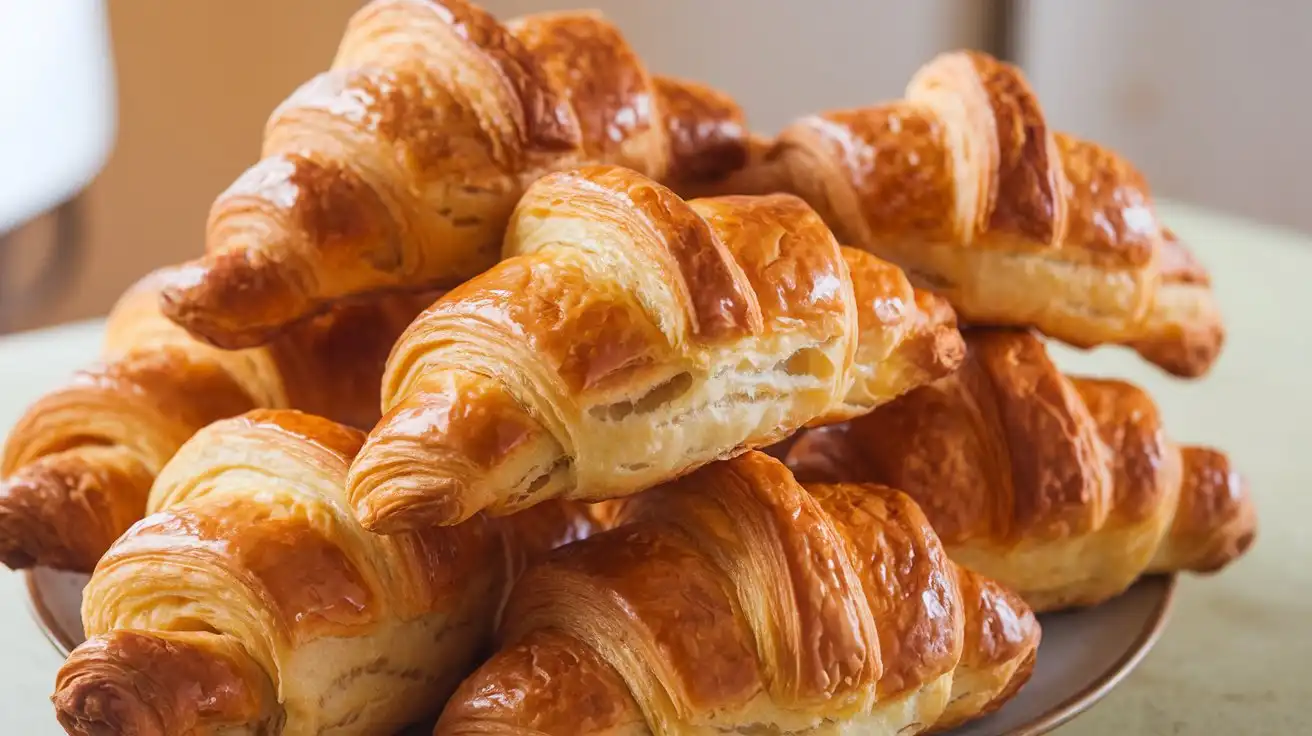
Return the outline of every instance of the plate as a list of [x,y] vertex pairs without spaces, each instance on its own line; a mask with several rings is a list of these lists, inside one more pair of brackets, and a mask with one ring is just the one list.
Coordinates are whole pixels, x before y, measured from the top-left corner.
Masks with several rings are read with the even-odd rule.
[[[1122,595],[1097,607],[1040,616],[1043,636],[1032,678],[1014,699],[996,713],[952,731],[949,736],[1036,736],[1055,729],[1099,701],[1139,663],[1160,635],[1167,620],[1175,588],[1174,575],[1144,578]],[[39,568],[26,572],[32,612],[49,640],[65,655],[83,640],[80,617],[81,592],[88,576]]]

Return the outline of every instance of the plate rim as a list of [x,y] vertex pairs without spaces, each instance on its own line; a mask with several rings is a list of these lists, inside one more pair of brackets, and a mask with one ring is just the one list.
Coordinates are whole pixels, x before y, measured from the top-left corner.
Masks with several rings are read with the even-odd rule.
[[[1103,699],[1131,673],[1135,670],[1160,638],[1168,622],[1175,603],[1179,575],[1173,573],[1161,575],[1144,575],[1134,585],[1147,582],[1163,586],[1161,597],[1149,616],[1144,627],[1124,654],[1103,674],[1083,688],[1040,715],[1030,722],[1011,732],[1010,736],[1042,736],[1069,722]],[[40,591],[39,574],[42,568],[30,568],[23,571],[29,612],[45,638],[65,659],[77,645],[56,625],[54,616]]]
[[[57,572],[73,572],[71,571],[61,571],[50,568],[35,567],[23,570],[24,582],[27,594],[27,607],[30,615],[36,622],[44,637],[65,660],[78,645],[58,626],[54,615],[40,591],[39,574],[42,570]],[[76,573],[86,575],[88,573]]]
[[1164,631],[1174,606],[1179,575],[1172,573],[1163,575],[1142,575],[1135,583],[1152,582],[1163,586],[1161,598],[1146,621],[1146,625],[1123,655],[1101,676],[1028,724],[1011,732],[1010,736],[1042,736],[1069,722],[1099,702],[1136,669],[1158,641]]

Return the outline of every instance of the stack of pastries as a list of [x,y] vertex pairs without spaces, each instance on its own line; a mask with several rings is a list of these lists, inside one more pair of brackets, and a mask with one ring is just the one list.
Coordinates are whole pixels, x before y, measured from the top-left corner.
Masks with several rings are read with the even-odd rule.
[[331,69],[294,92],[269,118],[262,158],[214,201],[202,258],[146,276],[110,313],[102,361],[35,403],[8,437],[0,470],[0,559],[13,569],[37,565],[90,573],[83,599],[85,639],[60,670],[52,702],[68,734],[384,734],[437,719],[436,734],[905,734],[943,731],[998,709],[1030,679],[1041,635],[1036,613],[1100,604],[1145,574],[1219,570],[1250,546],[1256,523],[1245,485],[1220,451],[1171,443],[1150,397],[1123,381],[1063,376],[1046,355],[1045,340],[1128,346],[1173,375],[1201,377],[1218,356],[1224,334],[1206,270],[1157,218],[1144,179],[1114,152],[1051,130],[1020,71],[980,53],[947,53],[921,69],[900,101],[802,118],[772,141],[751,134],[731,97],[695,83],[650,74],[614,26],[593,12],[538,14],[502,23],[466,0],[372,0],[352,18]]

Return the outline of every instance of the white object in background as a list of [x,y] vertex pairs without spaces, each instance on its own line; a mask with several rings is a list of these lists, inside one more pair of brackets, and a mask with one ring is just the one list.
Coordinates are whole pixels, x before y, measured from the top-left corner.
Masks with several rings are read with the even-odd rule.
[[1312,147],[1305,132],[1312,113],[1312,95],[1307,94],[1312,4],[1301,0],[1241,3],[1230,0],[1101,0],[1097,2],[1041,2],[1022,0],[1016,13],[1018,58],[1028,75],[1053,126],[1107,144],[1132,160],[1146,175],[1156,193],[1311,231],[1312,211],[1307,205],[1307,171],[1312,168]]
[[110,150],[115,130],[115,89],[106,10],[103,0],[0,0],[0,234],[74,196],[100,171]]

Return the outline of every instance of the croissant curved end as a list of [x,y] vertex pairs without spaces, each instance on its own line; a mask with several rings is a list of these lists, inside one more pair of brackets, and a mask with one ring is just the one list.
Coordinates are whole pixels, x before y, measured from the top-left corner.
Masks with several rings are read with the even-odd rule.
[[1205,447],[1182,447],[1181,455],[1184,474],[1179,503],[1173,524],[1150,566],[1149,572],[1165,572],[1185,570],[1201,573],[1216,572],[1244,555],[1256,540],[1257,528],[1256,512],[1246,479],[1232,467],[1230,460],[1224,453]]
[[647,733],[646,721],[621,675],[572,637],[554,630],[536,630],[512,646],[498,652],[457,690],[434,730],[434,736],[495,733],[510,736],[541,736],[545,734],[606,734]]
[[177,270],[160,293],[160,309],[167,317],[197,338],[214,346],[231,350],[253,347],[267,343],[287,329],[291,323],[326,309],[312,303],[301,286],[283,265],[262,259],[248,248],[215,253]]
[[991,580],[958,566],[958,578],[965,607],[965,627],[966,645],[953,679],[952,694],[947,708],[932,731],[942,732],[995,711],[1013,697],[1031,677],[1042,635],[1040,625],[1032,609],[1015,593]]
[[1146,360],[1175,376],[1183,378],[1198,378],[1208,374],[1224,348],[1226,335],[1211,293],[1207,287],[1188,284],[1164,284],[1157,303],[1147,321],[1149,337],[1131,342],[1130,346]]
[[246,249],[208,256],[181,269],[160,294],[160,307],[165,316],[199,339],[220,348],[234,350],[258,346],[269,342],[288,328],[292,322],[312,315],[318,311],[295,281],[283,269],[256,262],[258,257]]
[[380,420],[350,468],[347,479],[347,495],[361,524],[372,532],[390,534],[436,525],[454,525],[485,509],[494,514],[508,513],[552,496],[561,472],[561,449],[554,439],[498,383],[461,370],[427,375],[414,390]]
[[165,634],[122,630],[96,636],[77,648],[59,672],[52,701],[60,724],[73,736],[96,736],[103,733],[132,734],[136,736],[171,736],[224,725],[264,724],[272,727],[281,716],[271,684],[241,647],[222,635],[199,633]]
[[[0,562],[14,571],[39,564],[55,568],[89,572],[102,552],[108,548],[109,542],[87,540],[87,532],[78,525],[69,523],[70,519],[86,515],[89,510],[79,507],[77,500],[57,479],[37,468],[26,468],[14,476],[0,480]],[[81,533],[75,538],[65,538],[75,528]],[[53,512],[53,506],[63,507],[60,512]]]
[[375,439],[372,435],[361,454],[368,457],[368,462],[352,466],[347,482],[347,492],[358,522],[372,533],[394,534],[421,528],[426,521],[437,524],[456,524],[473,516],[479,510],[470,501],[469,486],[457,478],[443,474],[423,459],[426,453],[422,442],[395,438]]
[[675,182],[695,183],[715,180],[744,167],[748,162],[750,139],[745,127],[743,113],[735,101],[718,91],[692,81],[668,77],[656,77],[654,81],[657,99],[662,110],[666,127],[671,143],[671,179]]
[[115,539],[144,511],[153,474],[124,448],[96,447],[74,448],[42,457],[0,480],[0,562],[14,570],[38,565],[65,570],[90,572]]

